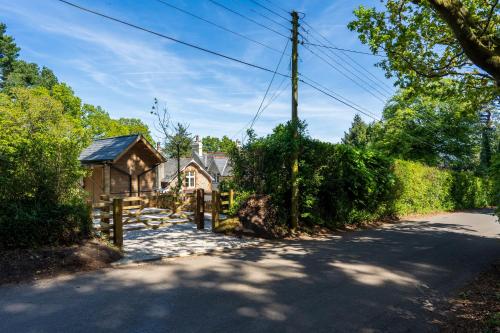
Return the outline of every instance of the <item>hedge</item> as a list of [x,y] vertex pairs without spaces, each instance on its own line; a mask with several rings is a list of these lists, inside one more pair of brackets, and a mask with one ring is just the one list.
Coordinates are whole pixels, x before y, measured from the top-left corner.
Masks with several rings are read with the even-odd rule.
[[393,211],[394,215],[401,216],[412,214],[419,214],[440,211],[448,211],[460,209],[476,208],[485,207],[492,204],[491,191],[491,185],[489,180],[475,176],[472,172],[464,171],[459,172],[439,169],[435,167],[431,167],[415,162],[396,160],[394,164],[394,173],[396,177],[395,194],[395,200],[393,206]]

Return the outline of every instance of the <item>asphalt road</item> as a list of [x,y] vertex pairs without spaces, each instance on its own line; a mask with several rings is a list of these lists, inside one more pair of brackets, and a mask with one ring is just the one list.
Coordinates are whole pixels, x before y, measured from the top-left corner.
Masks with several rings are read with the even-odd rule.
[[478,212],[440,215],[411,222],[391,225],[378,229],[351,233],[320,240],[274,242],[262,248],[247,249],[221,255],[184,258],[163,263],[104,270],[21,285],[0,287],[0,332],[259,332],[429,332],[438,329],[434,321],[440,318],[439,305],[452,292],[500,256],[500,227],[493,216]]

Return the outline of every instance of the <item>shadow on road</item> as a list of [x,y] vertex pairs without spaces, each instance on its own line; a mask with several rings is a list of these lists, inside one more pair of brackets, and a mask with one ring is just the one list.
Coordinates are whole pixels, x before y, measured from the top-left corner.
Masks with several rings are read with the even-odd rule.
[[500,255],[499,227],[491,216],[481,214],[459,213],[431,218],[426,221],[395,224],[381,229],[361,231],[317,240],[285,241],[269,242],[266,246],[213,256],[187,258],[160,264],[101,271],[38,284],[6,288],[0,288],[0,331],[11,332],[35,330],[40,332],[67,331],[92,331],[149,332],[154,331],[199,332],[302,332],[306,331],[321,332],[417,332],[437,330],[441,314],[439,308],[444,298]]

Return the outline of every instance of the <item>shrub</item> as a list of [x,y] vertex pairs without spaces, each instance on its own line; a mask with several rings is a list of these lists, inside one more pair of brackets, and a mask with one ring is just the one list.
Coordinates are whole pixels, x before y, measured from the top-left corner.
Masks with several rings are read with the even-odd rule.
[[83,129],[76,118],[64,112],[64,107],[60,102],[51,97],[45,89],[12,88],[9,95],[0,94],[0,183],[0,248],[27,247],[67,243],[89,234],[90,220],[79,182],[84,173],[78,160],[79,152],[85,143]]
[[487,206],[490,199],[489,181],[479,178],[468,172],[455,172],[427,166],[420,163],[399,160],[393,161],[383,156],[378,152],[366,149],[357,149],[347,145],[326,143],[311,139],[306,133],[304,124],[300,126],[301,141],[293,140],[290,124],[276,126],[273,133],[263,138],[253,138],[240,150],[234,150],[231,154],[234,172],[234,183],[238,190],[263,195],[270,195],[273,205],[278,208],[277,219],[281,225],[286,225],[289,216],[291,187],[290,158],[294,143],[301,147],[299,165],[300,223],[312,225],[317,224],[332,227],[347,224],[354,224],[387,216],[399,216],[457,209],[482,207]]
[[450,210],[454,208],[453,198],[451,192],[453,178],[451,172],[446,171],[433,167],[429,167],[417,162],[397,160],[394,165],[394,174],[396,178],[395,191],[395,200],[393,204],[393,213],[399,216],[418,213],[425,213]]

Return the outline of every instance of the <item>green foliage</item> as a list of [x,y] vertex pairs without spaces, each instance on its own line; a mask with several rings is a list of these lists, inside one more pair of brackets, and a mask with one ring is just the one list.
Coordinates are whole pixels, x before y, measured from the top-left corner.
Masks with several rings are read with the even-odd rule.
[[105,111],[87,104],[82,107],[82,102],[68,85],[61,83],[50,69],[17,59],[19,50],[12,37],[5,35],[5,25],[0,23],[0,70],[1,74],[0,93],[0,248],[28,247],[71,243],[89,235],[91,224],[88,208],[85,202],[86,194],[81,190],[80,181],[85,174],[78,159],[81,150],[87,146],[93,138],[138,133],[144,134],[152,142],[148,127],[138,119],[122,118],[117,120],[111,119]]
[[496,206],[496,213],[500,218],[500,150],[492,157],[492,162],[490,168],[490,175],[492,183],[492,201],[493,199],[492,205]]
[[362,119],[357,113],[354,117],[352,124],[348,132],[344,133],[344,137],[341,141],[345,144],[350,145],[356,148],[363,148],[367,146],[370,141],[369,138],[369,127]]
[[88,235],[90,224],[88,212],[83,199],[84,194],[79,188],[79,182],[84,173],[77,158],[83,146],[85,133],[78,120],[67,114],[61,102],[50,96],[49,91],[44,88],[31,89],[21,88],[11,88],[9,95],[0,93],[0,171],[0,247],[24,247],[58,243],[65,243]]
[[457,85],[450,81],[441,81],[437,83],[427,84],[429,93],[425,94],[416,93],[414,89],[404,89],[398,92],[385,107],[382,122],[372,125],[372,147],[392,157],[401,159],[421,161],[429,165],[438,165],[458,169],[475,169],[479,163],[478,157],[480,148],[481,132],[482,126],[480,122],[479,111],[485,101],[473,100],[461,96]]
[[491,189],[490,182],[486,179],[475,176],[472,172],[462,171],[461,172],[445,170],[427,166],[417,162],[403,161],[399,160],[395,162],[394,171],[397,180],[395,191],[395,200],[393,206],[393,211],[395,215],[419,214],[440,211],[448,211],[458,209],[485,207],[491,203]]
[[20,50],[15,43],[13,38],[10,36],[5,34],[6,32],[6,27],[4,23],[0,23],[0,80],[0,87],[2,87],[5,80],[12,70],[14,65],[14,63],[18,56]]
[[93,139],[133,134],[142,134],[150,143],[154,144],[151,134],[147,125],[143,123],[140,119],[134,118],[126,118],[112,119],[106,111],[99,106],[96,107],[89,104],[84,104],[82,108],[82,119],[83,125]]
[[373,53],[382,53],[387,56],[377,65],[386,71],[386,76],[396,78],[396,84],[402,87],[412,87],[424,90],[425,84],[448,76],[459,82],[465,92],[475,94],[476,89],[491,93],[497,89],[494,82],[500,79],[500,65],[497,46],[500,40],[497,30],[500,23],[500,17],[494,8],[497,4],[482,0],[444,1],[440,0],[412,1],[386,0],[384,9],[360,7],[353,12],[357,19],[349,23],[348,28],[357,32],[361,42],[368,45]]
[[219,152],[230,153],[230,151],[236,147],[236,142],[232,140],[228,137],[224,136],[220,139],[216,137],[207,136],[202,138],[203,147],[205,151],[210,152]]
[[[299,162],[299,177],[301,222],[309,224],[322,224],[330,226],[347,223],[354,223],[377,217],[383,209],[383,204],[390,195],[389,188],[393,181],[389,172],[390,162],[373,151],[364,152],[346,145],[335,145],[314,140],[308,137],[305,131],[305,125],[300,125],[301,140],[297,143],[302,147]],[[253,191],[259,194],[270,194],[276,207],[280,208],[280,216],[283,225],[287,222],[290,205],[290,172],[289,157],[294,148],[290,123],[276,127],[272,134],[264,138],[253,139],[240,150],[233,150],[232,157],[234,178],[239,190]]]
[[[474,176],[471,172],[450,171],[426,166],[420,163],[397,160],[392,161],[376,150],[355,148],[350,145],[326,143],[311,139],[305,131],[305,127],[302,123],[300,127],[301,138],[298,143],[301,148],[299,164],[299,182],[301,223],[310,225],[317,224],[333,227],[346,224],[354,224],[393,215],[398,216],[420,213],[487,206],[490,200],[490,182]],[[261,138],[253,138],[240,149],[233,150],[231,155],[234,175],[234,183],[238,191],[271,195],[274,204],[279,210],[279,214],[282,226],[288,222],[290,206],[290,158],[293,147],[291,124],[277,126],[271,135]]]
[[191,151],[192,135],[188,131],[188,126],[177,122],[177,125],[170,126],[172,131],[166,136],[166,139],[164,149],[166,155],[177,160],[177,192],[180,192],[182,187],[182,177],[180,167],[180,159],[183,157],[187,157],[191,155]]

